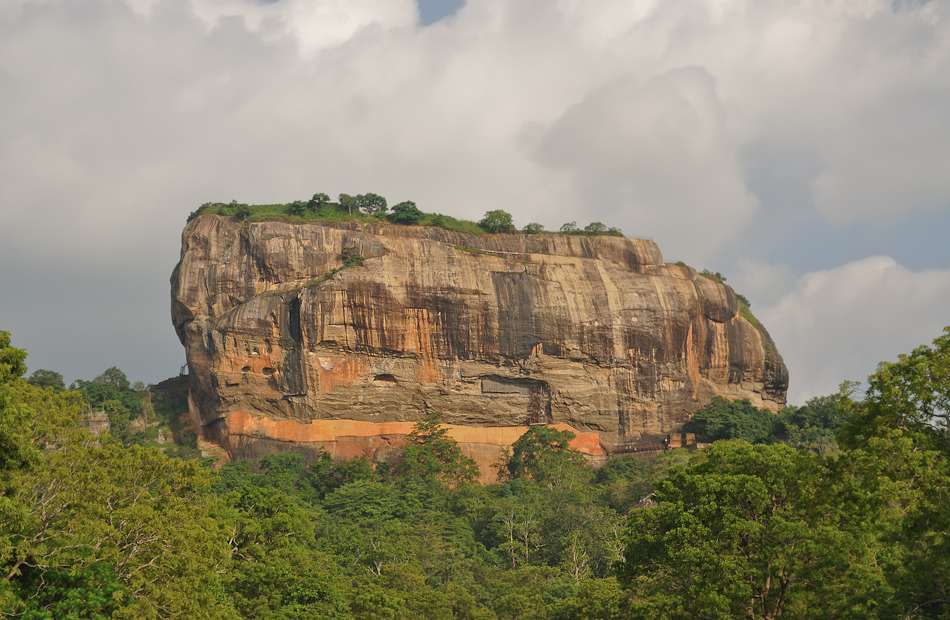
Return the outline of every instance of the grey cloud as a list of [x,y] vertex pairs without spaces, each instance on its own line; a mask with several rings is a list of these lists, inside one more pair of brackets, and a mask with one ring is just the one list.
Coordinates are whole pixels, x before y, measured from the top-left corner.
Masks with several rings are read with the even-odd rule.
[[885,256],[874,256],[831,269],[807,273],[798,279],[778,302],[756,310],[757,316],[767,325],[787,364],[791,375],[789,402],[800,404],[811,397],[835,392],[843,380],[861,381],[874,371],[879,361],[894,361],[898,355],[933,340],[947,323],[947,315],[940,309],[950,307],[950,269],[911,271]]
[[[850,234],[848,248],[861,246],[855,223],[947,209],[948,67],[947,1],[893,11],[889,1],[715,3],[711,2],[469,0],[454,17],[422,28],[412,0],[285,0],[269,4],[229,0],[89,0],[4,3],[0,9],[0,259],[0,325],[32,353],[31,363],[87,379],[117,363],[136,379],[159,381],[180,365],[180,348],[170,330],[167,283],[186,215],[206,200],[285,201],[326,193],[374,191],[394,200],[414,199],[423,209],[476,219],[491,207],[511,210],[517,224],[603,221],[628,233],[655,237],[668,258],[740,273],[743,261],[791,266],[787,281],[797,283],[796,254],[814,221],[822,240]],[[823,333],[811,333],[789,312],[774,311],[767,322],[779,340],[820,346]],[[920,312],[931,324],[946,315],[938,299],[919,299]],[[901,331],[882,311],[870,329]],[[831,270],[824,253],[814,247],[813,262]],[[847,315],[828,316],[847,326]]]
[[755,199],[745,186],[735,149],[725,131],[723,112],[716,95],[714,80],[704,69],[693,67],[673,70],[641,83],[631,78],[622,78],[592,92],[586,99],[566,112],[547,132],[537,146],[536,157],[544,164],[568,173],[574,179],[577,203],[595,204],[598,212],[612,215],[621,213],[645,234],[663,238],[666,251],[678,252],[689,246],[699,255],[718,248],[739,232],[756,210]]

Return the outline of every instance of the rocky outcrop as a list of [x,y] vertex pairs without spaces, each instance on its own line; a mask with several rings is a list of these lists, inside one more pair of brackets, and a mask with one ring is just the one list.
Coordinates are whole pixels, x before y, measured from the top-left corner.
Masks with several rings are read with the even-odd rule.
[[[219,442],[238,458],[256,455],[265,443],[284,442],[283,449],[303,445],[298,427],[309,427],[318,445],[331,445],[336,437],[387,437],[386,427],[333,430],[331,422],[345,420],[378,424],[418,422],[428,412],[441,412],[447,425],[482,428],[486,446],[510,443],[509,429],[536,423],[565,424],[588,438],[578,443],[589,454],[657,443],[715,395],[750,399],[755,405],[775,410],[784,404],[788,373],[768,333],[741,317],[733,290],[684,266],[664,263],[658,247],[650,240],[544,234],[467,235],[436,228],[350,222],[294,224],[279,222],[242,223],[227,217],[203,215],[190,222],[183,233],[181,260],[172,276],[172,320],[187,353],[193,408],[206,436]],[[370,440],[354,440],[369,457],[384,458]],[[589,447],[591,435],[596,433],[598,450]]]

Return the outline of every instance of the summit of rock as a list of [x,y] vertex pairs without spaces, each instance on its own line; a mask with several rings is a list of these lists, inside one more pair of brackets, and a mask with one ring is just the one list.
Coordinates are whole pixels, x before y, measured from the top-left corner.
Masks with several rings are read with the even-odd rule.
[[788,373],[767,332],[742,316],[733,290],[680,264],[666,264],[653,240],[555,234],[464,234],[438,228],[355,222],[242,222],[233,217],[202,215],[189,222],[183,233],[181,259],[172,276],[172,313],[175,328],[185,348],[191,381],[192,407],[205,435],[227,447],[234,458],[251,458],[275,449],[309,450],[324,446],[339,456],[385,457],[402,428],[438,411],[451,427],[481,429],[482,443],[466,430],[470,452],[511,441],[493,439],[535,423],[564,425],[578,431],[589,452],[609,452],[658,443],[668,432],[677,431],[695,411],[718,395],[777,410],[785,401]]

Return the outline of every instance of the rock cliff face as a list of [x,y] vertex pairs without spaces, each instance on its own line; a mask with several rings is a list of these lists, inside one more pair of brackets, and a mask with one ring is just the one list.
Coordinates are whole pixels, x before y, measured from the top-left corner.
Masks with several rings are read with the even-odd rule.
[[[192,406],[205,435],[227,447],[235,458],[253,457],[263,451],[325,447],[340,451],[342,437],[377,437],[352,443],[356,452],[384,459],[386,438],[401,436],[385,424],[416,422],[430,412],[443,412],[443,421],[461,428],[480,427],[484,445],[505,445],[510,429],[535,423],[566,424],[582,434],[577,445],[592,454],[657,443],[713,397],[748,398],[756,405],[776,410],[785,400],[788,373],[768,334],[740,316],[732,289],[697,275],[690,267],[666,264],[653,241],[607,237],[502,234],[472,236],[439,229],[350,222],[295,224],[280,222],[241,223],[232,218],[204,214],[184,230],[181,259],[172,276],[172,315],[190,367]],[[383,425],[346,429],[341,420]]]

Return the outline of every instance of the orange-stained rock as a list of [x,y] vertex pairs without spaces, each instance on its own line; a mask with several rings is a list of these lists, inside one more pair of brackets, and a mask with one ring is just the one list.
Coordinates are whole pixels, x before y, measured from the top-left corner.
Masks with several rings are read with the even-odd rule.
[[[175,328],[186,350],[191,382],[191,403],[204,435],[228,447],[233,458],[254,458],[267,451],[322,444],[340,457],[367,454],[378,460],[394,453],[407,428],[431,412],[440,412],[459,439],[483,466],[530,423],[566,425],[578,432],[578,448],[592,455],[632,445],[657,444],[715,396],[750,399],[754,405],[776,410],[785,403],[788,373],[769,335],[739,315],[734,291],[681,265],[666,264],[651,240],[545,234],[468,235],[431,227],[409,227],[351,222],[293,224],[282,222],[242,223],[233,218],[205,214],[188,223],[183,234],[181,260],[172,277],[172,311]],[[365,256],[361,264],[344,268],[345,256]],[[369,434],[350,432],[360,424],[371,424]]]
[[[394,456],[415,424],[411,422],[387,422],[379,423],[351,420],[316,420],[306,423],[290,420],[274,420],[240,411],[233,411],[225,419],[229,441],[234,447],[267,443],[277,451],[283,451],[280,443],[291,444],[292,449],[314,453],[324,448],[336,459],[345,460],[362,457],[372,462],[388,460]],[[463,453],[478,462],[483,482],[495,481],[497,471],[492,467],[501,460],[501,449],[512,444],[528,430],[529,426],[507,427],[474,427],[445,424],[448,435],[458,443]],[[573,432],[576,436],[570,445],[574,449],[590,457],[605,456],[597,433],[581,433],[567,425],[559,424],[551,427]]]

